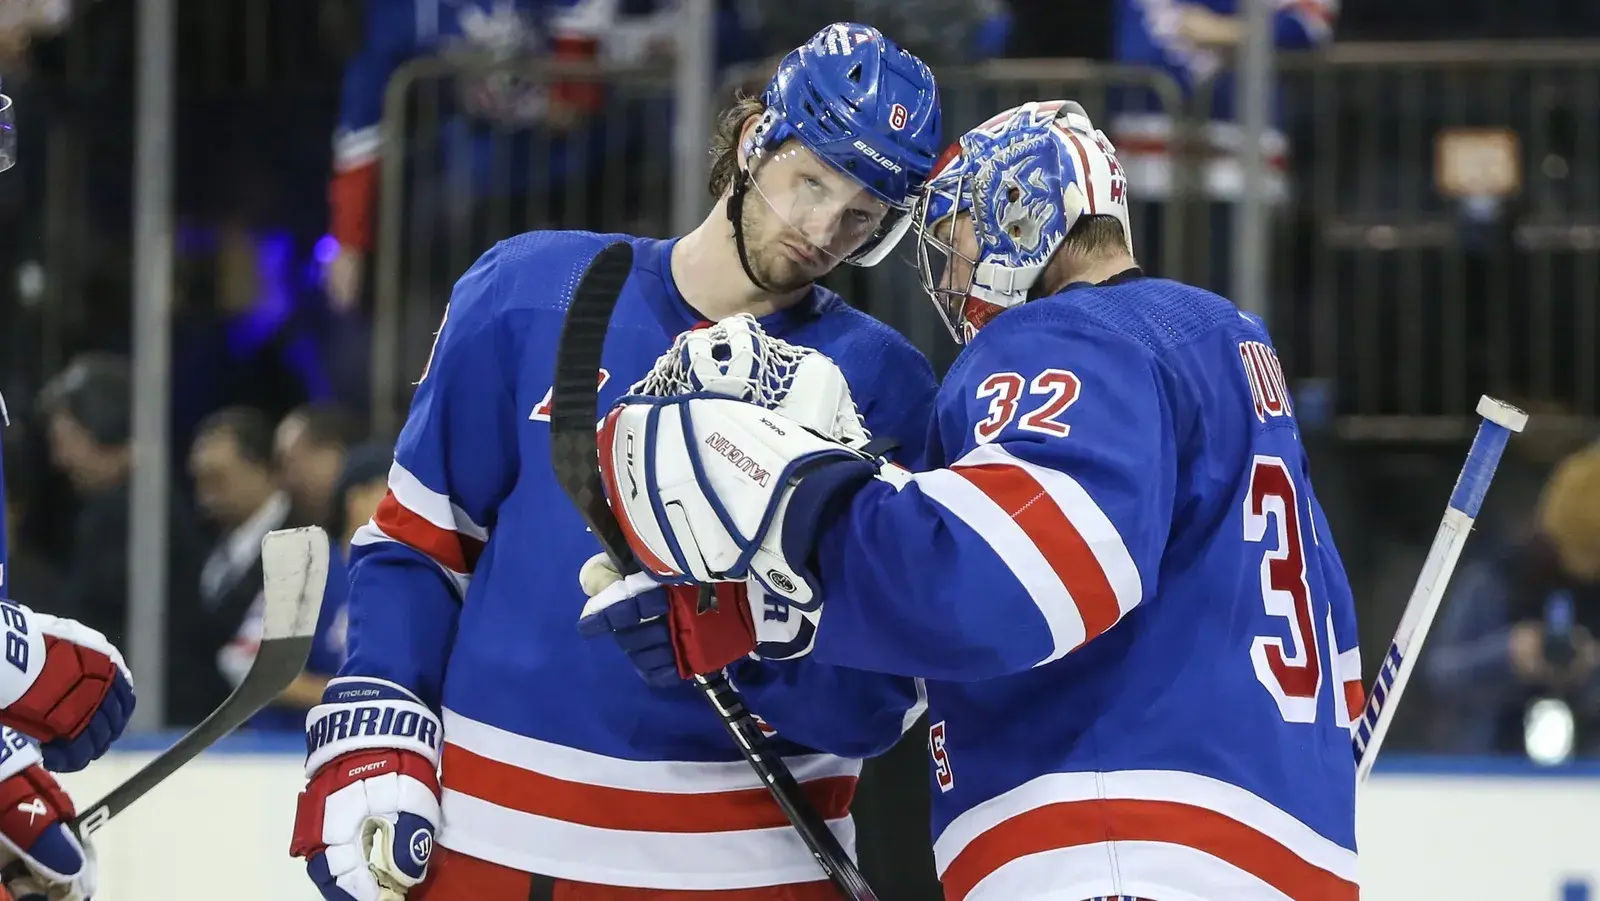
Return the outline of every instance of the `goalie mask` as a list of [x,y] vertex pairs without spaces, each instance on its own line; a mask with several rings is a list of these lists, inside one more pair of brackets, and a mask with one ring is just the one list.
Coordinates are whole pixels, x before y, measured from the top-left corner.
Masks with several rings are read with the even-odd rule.
[[912,226],[911,213],[931,169],[940,141],[940,108],[933,75],[925,64],[869,26],[840,22],[825,28],[784,58],[762,96],[765,112],[746,134],[740,147],[745,162],[735,177],[728,208],[742,266],[755,285],[774,291],[752,268],[742,214],[745,202],[760,203],[782,228],[777,241],[788,246],[802,269],[819,275],[841,262],[870,267],[885,259]]
[[1002,310],[1027,301],[1038,278],[1075,225],[1085,216],[1111,216],[1119,222],[1132,254],[1125,179],[1110,142],[1075,101],[1029,102],[1001,113],[965,134],[943,154],[913,215],[918,233],[918,263],[923,285],[955,340],[962,344]]

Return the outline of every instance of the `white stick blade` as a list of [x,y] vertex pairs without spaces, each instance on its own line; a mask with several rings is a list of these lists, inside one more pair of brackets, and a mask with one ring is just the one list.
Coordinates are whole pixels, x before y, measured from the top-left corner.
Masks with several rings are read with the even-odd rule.
[[329,572],[330,541],[322,528],[313,526],[272,531],[263,538],[262,547],[265,603],[262,640],[312,636],[315,632]]

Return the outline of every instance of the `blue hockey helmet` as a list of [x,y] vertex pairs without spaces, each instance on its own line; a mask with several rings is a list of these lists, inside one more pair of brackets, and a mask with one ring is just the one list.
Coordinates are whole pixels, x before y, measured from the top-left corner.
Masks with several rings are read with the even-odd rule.
[[840,172],[858,182],[889,211],[856,246],[841,256],[844,261],[868,267],[884,260],[909,229],[911,208],[917,203],[940,147],[940,106],[934,77],[927,65],[870,26],[843,22],[825,27],[782,60],[762,96],[765,111],[743,147],[754,171],[759,154],[772,152],[792,138]]
[[[1126,180],[1111,143],[1093,124],[1081,105],[1070,100],[1029,102],[1002,112],[968,132],[942,154],[913,216],[918,232],[918,262],[923,285],[958,344],[962,343],[1003,309],[1025,302],[1041,273],[1076,224],[1086,216],[1109,216],[1120,222],[1130,255],[1132,251]],[[956,228],[964,216],[970,217],[973,240],[968,252],[961,250]]]

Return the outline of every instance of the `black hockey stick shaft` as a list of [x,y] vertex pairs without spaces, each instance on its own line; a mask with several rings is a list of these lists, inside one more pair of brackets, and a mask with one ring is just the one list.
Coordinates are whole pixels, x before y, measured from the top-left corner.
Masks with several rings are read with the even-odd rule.
[[[625,576],[641,570],[606,499],[599,469],[596,424],[598,420],[598,374],[611,317],[632,267],[632,246],[618,241],[604,248],[591,262],[574,293],[566,315],[558,348],[551,402],[551,460],[559,482],[601,544],[617,571]],[[784,762],[772,749],[738,693],[722,673],[695,676],[694,683],[715,711],[749,765],[762,781],[832,883],[851,901],[876,901],[876,897],[853,861],[807,798]]]

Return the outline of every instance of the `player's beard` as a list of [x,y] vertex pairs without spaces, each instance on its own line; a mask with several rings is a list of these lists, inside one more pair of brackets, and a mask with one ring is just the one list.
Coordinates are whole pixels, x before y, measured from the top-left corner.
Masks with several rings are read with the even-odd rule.
[[[751,191],[744,199],[740,213],[740,226],[743,233],[748,266],[758,281],[758,286],[771,293],[782,294],[803,289],[832,270],[835,263],[825,252],[813,246],[795,230],[789,227],[757,191]],[[814,258],[811,262],[800,261],[790,246],[807,249]]]

